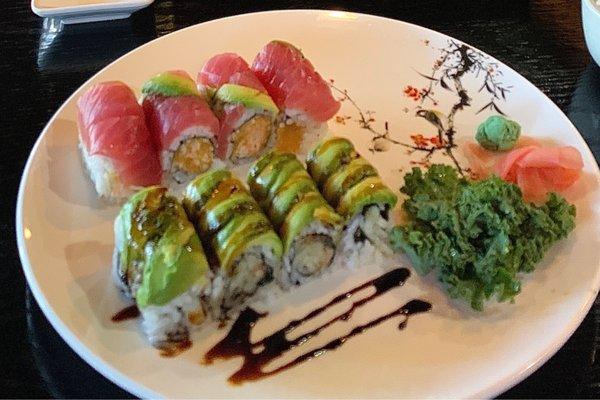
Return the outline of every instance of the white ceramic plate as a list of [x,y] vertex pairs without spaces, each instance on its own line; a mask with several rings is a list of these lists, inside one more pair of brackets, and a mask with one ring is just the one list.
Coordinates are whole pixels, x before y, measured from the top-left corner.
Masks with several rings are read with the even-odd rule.
[[[564,114],[534,86],[505,65],[444,35],[413,25],[377,17],[333,11],[292,11],[251,14],[203,23],[156,40],[124,56],[97,74],[70,97],[47,125],[34,148],[24,172],[17,205],[17,229],[19,249],[26,277],[44,313],[68,344],[91,365],[114,382],[138,396],[235,398],[240,397],[352,398],[380,397],[489,397],[501,392],[533,372],[564,343],[583,319],[598,291],[600,258],[600,198],[598,168],[588,147]],[[455,115],[455,128],[459,137],[472,137],[476,125],[492,111],[476,112],[494,97],[485,87],[485,79],[490,79],[506,91],[494,104],[521,124],[528,135],[576,146],[584,157],[585,175],[573,197],[578,210],[576,231],[552,249],[535,272],[524,277],[523,291],[514,304],[491,305],[482,313],[472,312],[465,306],[448,300],[433,278],[412,277],[404,288],[395,290],[354,315],[350,322],[336,324],[310,347],[347,332],[354,325],[416,296],[433,302],[433,312],[413,317],[404,332],[396,329],[398,321],[390,321],[352,340],[340,349],[268,379],[235,387],[225,382],[242,360],[233,360],[202,367],[198,360],[225,332],[208,327],[193,336],[194,348],[173,359],[162,358],[145,342],[135,320],[117,325],[110,322],[110,316],[124,305],[108,276],[113,244],[112,223],[118,209],[99,202],[81,166],[77,149],[76,100],[92,82],[120,79],[138,90],[149,76],[174,67],[195,74],[210,56],[223,51],[236,51],[250,60],[266,42],[277,37],[300,46],[324,77],[334,79],[336,87],[346,90],[363,112],[374,111],[371,127],[382,132],[387,120],[391,138],[409,142],[411,134],[435,135],[435,127],[414,114],[421,101],[405,95],[405,87],[427,88],[430,80],[421,75],[439,74],[466,56],[483,66],[478,75],[470,69],[460,79],[471,99],[471,105]],[[393,265],[365,265],[357,271],[339,271],[305,286],[270,305],[271,317],[257,327],[259,336],[329,300],[334,295],[380,273]],[[404,147],[393,145],[387,152],[368,152],[372,133],[360,127],[358,110],[347,99],[340,112],[340,119],[329,124],[334,133],[349,136],[376,166],[390,187],[399,188],[404,172],[423,154],[408,155]],[[421,104],[447,113],[457,101],[456,92],[438,87],[433,85],[433,95]],[[444,49],[453,54],[439,70],[433,68]]]
[[32,0],[31,5],[32,11],[40,17],[49,18],[57,18],[66,24],[92,22],[127,18],[134,12],[146,7],[151,4],[154,0]]

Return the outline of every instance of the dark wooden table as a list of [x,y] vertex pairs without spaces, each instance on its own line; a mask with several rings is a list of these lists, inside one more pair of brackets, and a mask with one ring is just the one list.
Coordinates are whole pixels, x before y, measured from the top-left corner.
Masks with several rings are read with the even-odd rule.
[[[511,66],[545,92],[571,119],[582,133],[598,159],[600,148],[600,68],[590,60],[581,32],[580,3],[574,0],[488,1],[469,0],[289,1],[174,0],[157,2],[126,20],[66,27],[59,33],[44,31],[42,21],[31,12],[28,0],[19,0],[4,6],[0,18],[0,113],[0,161],[0,182],[4,192],[1,209],[0,274],[0,335],[1,339],[0,397],[126,397],[130,396],[92,370],[61,340],[42,314],[27,288],[17,253],[14,229],[14,207],[19,180],[30,149],[45,124],[58,107],[78,86],[111,61],[147,41],[193,24],[230,15],[279,8],[314,8],[341,9],[381,15],[411,22],[443,32],[481,48]],[[600,304],[598,300],[575,334],[555,356],[530,377],[503,395],[511,398],[574,397],[600,398],[600,362],[596,357],[600,344]]]

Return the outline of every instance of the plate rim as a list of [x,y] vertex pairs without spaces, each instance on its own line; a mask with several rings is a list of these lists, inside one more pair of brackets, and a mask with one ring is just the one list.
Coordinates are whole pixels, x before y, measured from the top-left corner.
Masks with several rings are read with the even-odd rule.
[[[162,398],[163,395],[155,392],[144,385],[126,376],[91,350],[67,327],[43,294],[34,275],[25,240],[23,226],[23,205],[26,185],[30,174],[30,169],[41,144],[47,133],[51,124],[82,88],[86,86],[99,75],[132,54],[139,51],[166,37],[188,30],[194,29],[201,25],[207,25],[245,17],[269,14],[305,14],[328,13],[336,10],[316,9],[283,9],[244,13],[201,22],[153,39],[127,52],[105,66],[76,88],[51,117],[45,125],[35,142],[31,150],[21,176],[16,204],[15,223],[18,250],[19,256],[27,283],[43,313],[53,327],[74,352],[99,373],[116,385],[133,394],[145,398]],[[547,362],[566,342],[580,325],[594,303],[600,288],[600,264],[599,264],[589,293],[586,300],[572,316],[570,321],[550,345],[542,352],[536,355],[527,366],[498,380],[491,385],[469,395],[474,398],[487,398],[494,397],[508,390],[525,379]],[[400,20],[371,14],[348,11],[343,12],[369,18],[378,19],[422,30],[428,33],[452,39],[467,45],[473,49],[500,62],[503,67],[516,74],[535,91],[548,101],[559,115],[571,128],[575,130],[581,139],[588,157],[593,160],[592,169],[596,178],[600,177],[600,168],[593,153],[584,137],[558,105],[536,86],[521,74],[503,61],[475,46],[449,35],[423,26]]]
[[155,1],[153,0],[129,0],[118,3],[114,3],[102,2],[94,4],[81,4],[72,6],[52,7],[40,7],[37,3],[38,0],[31,0],[31,8],[34,13],[40,17],[45,18],[50,17],[66,16],[73,17],[82,14],[105,13],[103,14],[122,13],[132,10],[138,10],[147,7]]

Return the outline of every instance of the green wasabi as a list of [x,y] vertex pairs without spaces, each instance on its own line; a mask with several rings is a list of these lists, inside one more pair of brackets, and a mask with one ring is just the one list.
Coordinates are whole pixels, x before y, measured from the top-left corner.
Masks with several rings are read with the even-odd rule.
[[489,150],[496,151],[504,151],[511,150],[515,145],[520,136],[521,130],[520,125],[516,122],[499,115],[495,115],[487,118],[484,122],[479,125],[475,138],[481,146]]

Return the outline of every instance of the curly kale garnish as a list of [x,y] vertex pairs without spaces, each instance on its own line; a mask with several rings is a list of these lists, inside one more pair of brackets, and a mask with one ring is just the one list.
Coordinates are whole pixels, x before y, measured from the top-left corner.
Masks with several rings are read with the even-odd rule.
[[424,275],[435,269],[440,281],[444,284],[450,296],[468,301],[473,309],[482,310],[485,301],[493,297],[500,301],[512,301],[521,289],[518,273],[532,271],[553,243],[565,237],[574,229],[575,207],[556,194],[550,194],[546,203],[540,206],[524,202],[519,188],[494,176],[480,181],[470,181],[459,176],[453,167],[442,165],[433,165],[425,174],[417,167],[405,176],[405,184],[400,190],[408,196],[403,206],[409,218],[408,225],[395,227],[390,235],[394,249],[406,252],[419,272]]

